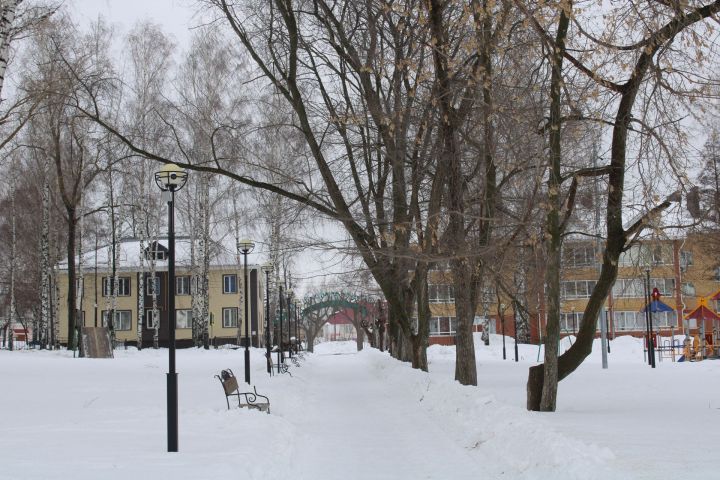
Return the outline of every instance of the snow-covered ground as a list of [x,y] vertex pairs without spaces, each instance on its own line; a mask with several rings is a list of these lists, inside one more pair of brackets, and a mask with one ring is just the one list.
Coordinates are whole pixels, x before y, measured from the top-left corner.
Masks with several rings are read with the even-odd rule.
[[266,376],[262,350],[252,350],[252,379],[259,392],[271,398],[272,414],[226,408],[221,386],[212,375],[229,366],[242,380],[243,350],[178,350],[180,453],[166,453],[165,373],[167,369],[167,350],[117,350],[114,360],[72,359],[72,352],[0,351],[0,479],[176,479],[265,478],[320,479],[604,479],[719,478],[715,451],[720,443],[720,362],[676,363],[664,360],[653,370],[643,363],[642,345],[633,338],[613,340],[608,370],[601,370],[598,348],[584,365],[560,385],[557,413],[528,413],[524,408],[527,367],[537,361],[537,346],[520,345],[520,363],[513,362],[513,339],[507,339],[508,360],[503,361],[500,337],[493,336],[490,348],[477,343],[479,387],[463,387],[453,381],[454,347],[429,348],[430,374],[419,372],[369,347],[358,353],[352,343],[322,343],[300,368],[291,367],[293,376]]

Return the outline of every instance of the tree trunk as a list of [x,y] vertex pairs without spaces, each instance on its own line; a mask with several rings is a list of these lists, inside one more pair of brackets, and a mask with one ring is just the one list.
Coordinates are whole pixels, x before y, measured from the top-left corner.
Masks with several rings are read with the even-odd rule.
[[455,282],[455,295],[456,317],[457,321],[456,344],[456,357],[455,380],[464,385],[477,385],[477,371],[474,344],[473,331],[472,332],[476,302],[472,300],[475,295],[475,289],[461,281],[462,282]]
[[67,233],[67,250],[66,248],[68,267],[68,278],[67,313],[68,322],[67,337],[67,344],[69,349],[74,348],[73,342],[75,337],[77,325],[76,322],[76,269],[75,260],[76,244],[75,240],[76,236],[76,211],[74,207],[70,206],[66,206],[68,232]]
[[[561,201],[560,191],[562,182],[561,167],[561,149],[562,127],[561,112],[562,90],[562,61],[569,21],[568,12],[563,8],[560,15],[555,42],[556,46],[551,56],[551,67],[549,141],[549,173],[547,182],[548,208],[546,219],[547,251],[546,260],[547,315],[547,319],[544,366],[533,366],[529,373],[527,388],[527,408],[531,410],[555,411],[558,381],[558,368],[557,359],[559,336],[560,294],[560,253],[562,242],[562,228],[560,219]],[[542,368],[542,392],[535,391],[538,385],[537,379],[531,379],[532,370]],[[535,402],[540,396],[540,403]]]
[[51,294],[50,269],[50,246],[49,242],[50,216],[50,192],[49,169],[49,163],[46,157],[44,165],[44,180],[42,194],[42,231],[40,241],[41,262],[40,264],[41,276],[40,295],[41,293],[40,312],[40,316],[38,324],[38,328],[40,336],[40,349],[45,348],[45,343],[49,337],[46,332],[50,324],[50,298]]
[[357,351],[362,351],[364,346],[364,330],[358,325],[356,328],[356,345]]

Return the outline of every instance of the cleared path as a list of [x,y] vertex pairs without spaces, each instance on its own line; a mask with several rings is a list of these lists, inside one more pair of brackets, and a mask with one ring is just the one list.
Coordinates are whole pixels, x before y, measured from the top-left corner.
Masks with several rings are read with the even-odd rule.
[[298,418],[292,421],[298,428],[294,448],[297,478],[310,480],[319,479],[477,479],[483,467],[467,454],[465,449],[444,433],[443,426],[428,418],[420,406],[417,398],[402,390],[402,386],[394,385],[379,378],[376,371],[365,362],[362,355],[324,355],[320,350],[303,376],[306,380],[307,396]]

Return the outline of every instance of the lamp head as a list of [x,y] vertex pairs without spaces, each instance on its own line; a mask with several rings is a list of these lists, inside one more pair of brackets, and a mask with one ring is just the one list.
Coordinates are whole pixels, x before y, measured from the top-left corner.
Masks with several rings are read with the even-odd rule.
[[253,241],[248,239],[243,239],[238,242],[238,244],[240,248],[243,253],[249,253],[253,249],[255,245]]
[[188,177],[188,173],[175,164],[169,163],[171,164],[166,164],[154,175],[155,181],[159,188],[163,191],[178,191],[185,185]]
[[264,273],[269,273],[274,271],[274,266],[272,262],[268,262],[268,263],[263,264],[261,268]]

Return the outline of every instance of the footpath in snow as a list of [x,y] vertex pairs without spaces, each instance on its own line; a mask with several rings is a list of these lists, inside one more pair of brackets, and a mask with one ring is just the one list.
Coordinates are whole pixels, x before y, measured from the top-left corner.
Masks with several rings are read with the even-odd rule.
[[[228,412],[220,384],[212,375],[229,366],[242,378],[242,350],[178,350],[180,453],[166,453],[165,373],[167,369],[167,350],[119,350],[111,360],[73,359],[71,352],[0,351],[0,378],[12,388],[3,388],[0,405],[5,415],[0,425],[1,479],[113,479],[290,478],[302,480],[369,479],[647,479],[687,473],[711,475],[712,461],[704,462],[697,445],[686,452],[664,433],[666,425],[676,429],[675,412],[683,423],[682,397],[669,388],[660,408],[668,414],[653,424],[645,420],[658,412],[652,408],[658,390],[653,379],[684,379],[683,388],[691,388],[695,381],[717,373],[714,364],[688,365],[664,363],[656,373],[646,370],[636,351],[611,357],[611,369],[602,371],[592,362],[561,384],[558,413],[536,414],[524,410],[524,380],[538,347],[522,346],[520,363],[501,360],[495,337],[491,348],[478,346],[479,387],[463,387],[452,380],[453,347],[432,347],[429,351],[431,373],[419,372],[370,347],[356,353],[353,343],[322,343],[300,368],[291,367],[292,375],[267,377],[262,350],[252,350],[252,379],[260,393],[270,396],[273,414],[234,409]],[[717,419],[717,411],[705,408],[689,415],[695,421]],[[637,428],[638,422],[649,424],[643,431]],[[715,442],[718,434],[710,434],[708,441]]]

